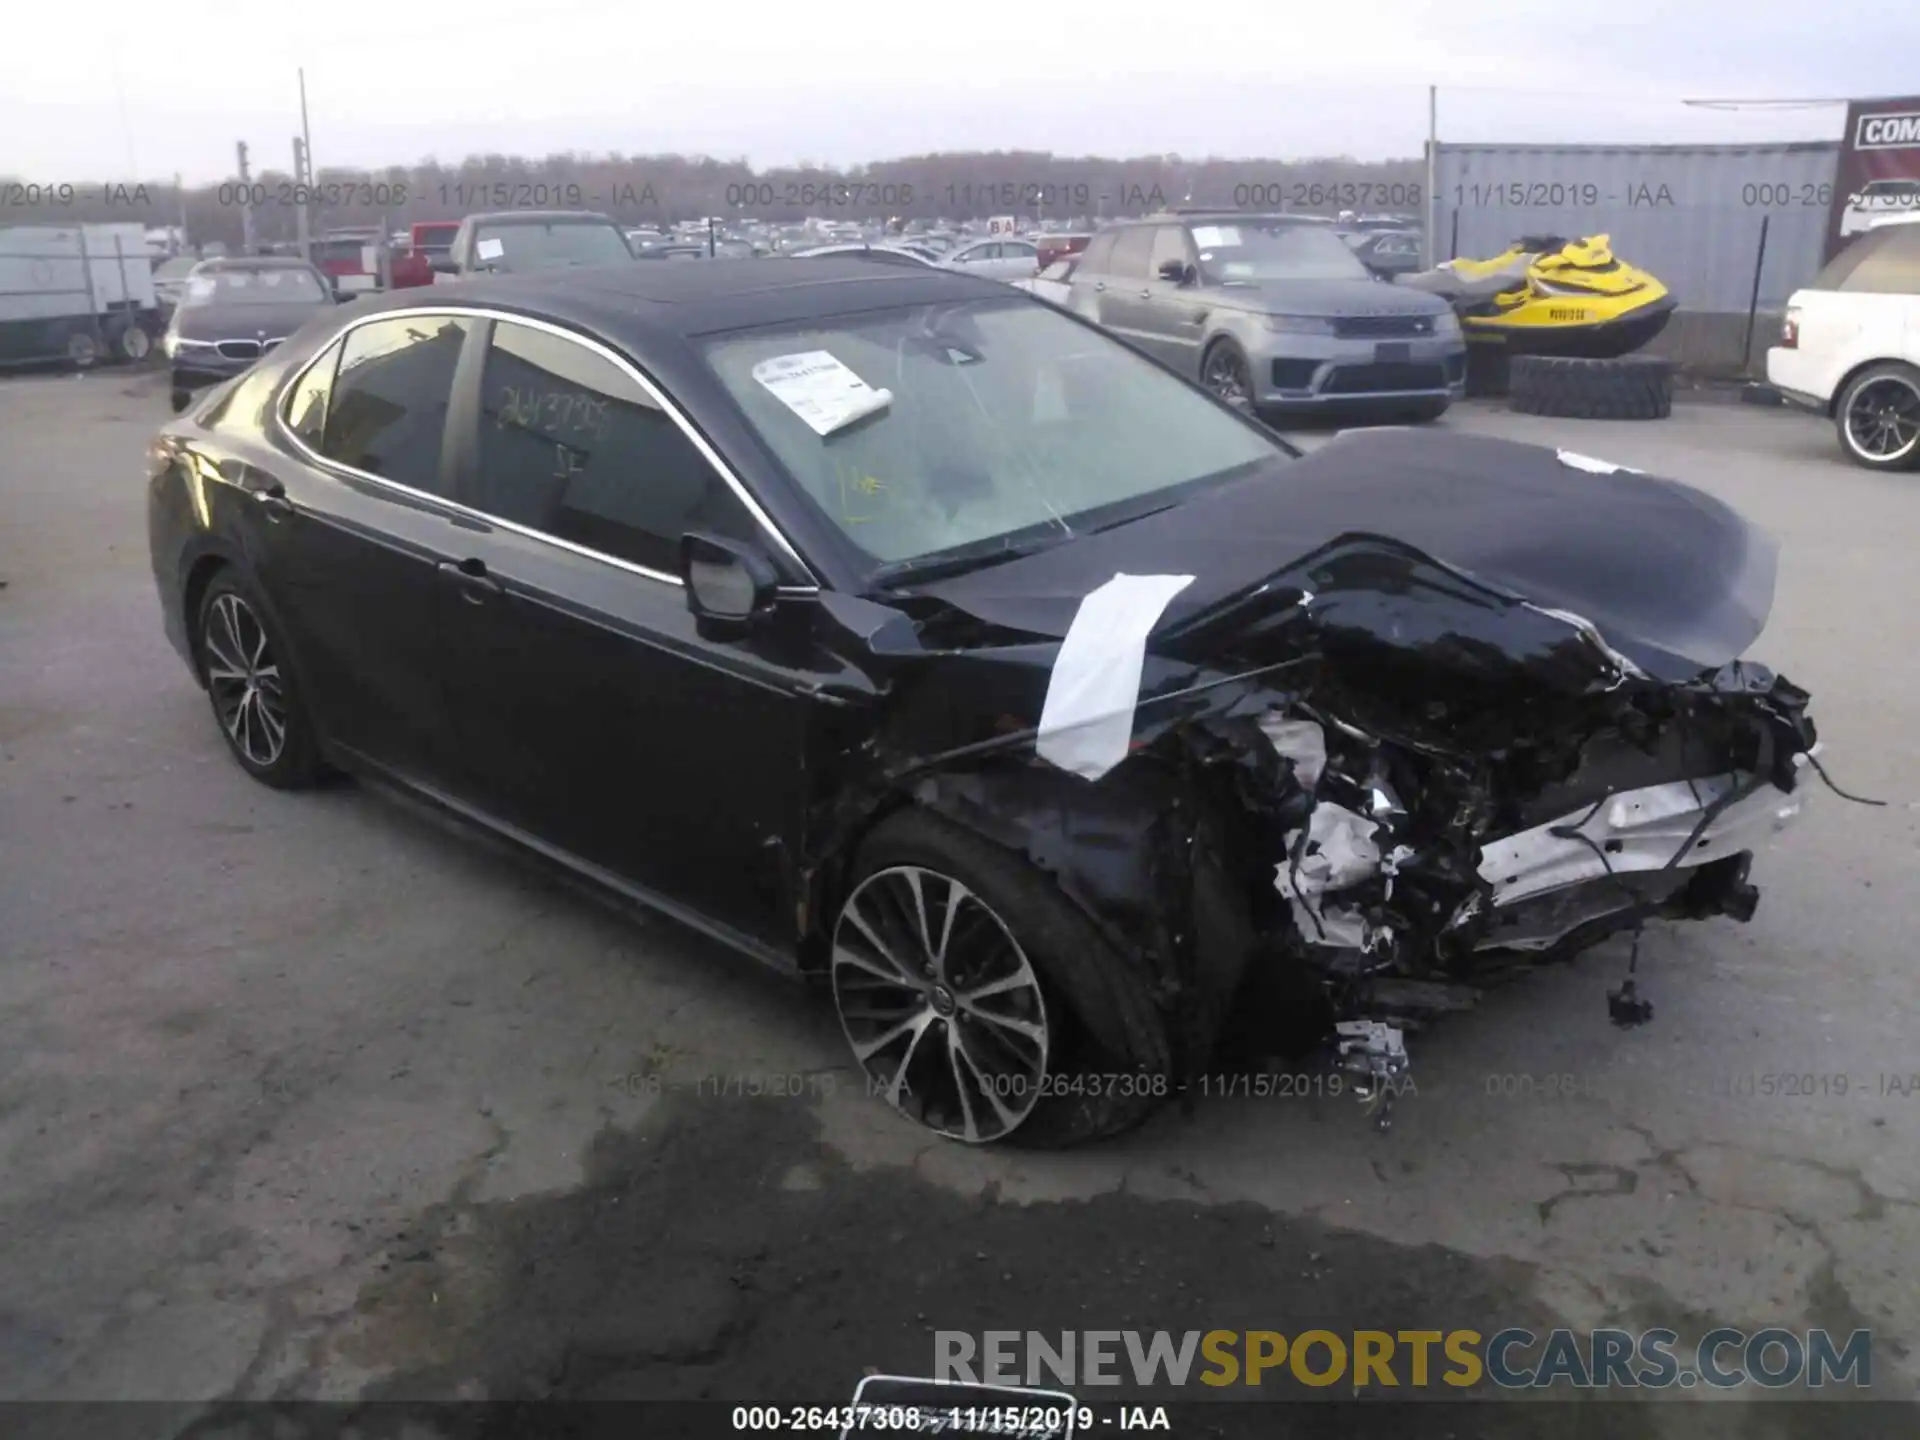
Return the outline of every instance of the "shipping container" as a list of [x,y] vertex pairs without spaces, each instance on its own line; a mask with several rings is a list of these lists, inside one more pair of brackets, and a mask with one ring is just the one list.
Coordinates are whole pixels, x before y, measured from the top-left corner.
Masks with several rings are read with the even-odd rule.
[[[1837,140],[1756,145],[1613,146],[1601,145],[1439,145],[1435,158],[1432,239],[1436,259],[1497,254],[1521,236],[1610,234],[1616,255],[1657,275],[1677,297],[1681,311],[1652,348],[1704,369],[1740,370],[1772,340],[1786,299],[1819,271],[1839,152]],[[1754,313],[1753,338],[1746,338],[1750,307]]]

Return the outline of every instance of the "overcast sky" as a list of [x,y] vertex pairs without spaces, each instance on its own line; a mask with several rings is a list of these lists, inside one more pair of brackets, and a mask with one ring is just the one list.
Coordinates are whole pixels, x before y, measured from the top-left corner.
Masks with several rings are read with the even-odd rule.
[[45,183],[183,175],[199,183],[231,175],[234,140],[250,142],[257,167],[286,168],[299,117],[295,67],[306,67],[315,158],[321,166],[454,161],[471,152],[695,152],[771,165],[808,159],[838,165],[940,149],[1049,149],[1059,153],[1389,157],[1417,155],[1427,127],[1427,85],[1439,84],[1442,139],[1478,142],[1688,142],[1837,138],[1841,110],[1717,113],[1681,107],[1680,97],[1869,96],[1920,92],[1918,0],[1621,0],[1574,11],[1535,0],[1375,0],[1327,5],[1276,0],[1195,6],[1128,0],[1097,7],[1032,3],[968,6],[945,0],[741,0],[680,4],[532,0],[243,7],[206,0],[87,0],[77,7],[32,6],[13,17],[9,62],[0,69],[0,174]]

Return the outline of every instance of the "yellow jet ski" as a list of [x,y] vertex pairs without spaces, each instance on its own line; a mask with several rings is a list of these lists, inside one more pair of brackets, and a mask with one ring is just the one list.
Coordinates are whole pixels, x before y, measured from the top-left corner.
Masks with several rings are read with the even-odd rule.
[[1659,333],[1677,307],[1677,301],[1654,275],[1618,260],[1610,249],[1610,236],[1599,235],[1572,242],[1557,236],[1523,237],[1498,256],[1482,260],[1458,258],[1429,271],[1400,276],[1397,283],[1444,296],[1454,303],[1467,341],[1516,354],[1611,358],[1635,351]]

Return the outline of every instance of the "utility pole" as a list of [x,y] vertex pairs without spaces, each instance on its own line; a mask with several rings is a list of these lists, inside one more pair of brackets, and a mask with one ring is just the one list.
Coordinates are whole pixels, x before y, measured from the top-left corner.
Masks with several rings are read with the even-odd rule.
[[238,175],[242,205],[242,224],[243,228],[242,253],[249,255],[255,254],[255,218],[250,196],[250,177],[248,159],[248,147],[245,140],[237,141]]
[[187,209],[182,175],[176,171],[175,184],[179,223],[180,245],[183,251],[191,248],[188,232]]
[[1436,254],[1438,217],[1437,168],[1438,137],[1437,130],[1437,85],[1429,85],[1429,135],[1427,145],[1425,222],[1423,228],[1423,269],[1433,269],[1438,263]]
[[305,180],[308,190],[299,213],[299,226],[302,257],[311,261],[311,244],[314,174],[306,92],[303,66],[297,70],[302,128],[299,149],[305,168]]
[[292,138],[293,170],[297,204],[296,217],[298,252],[303,259],[311,260],[310,202],[312,178],[304,139],[300,135]]

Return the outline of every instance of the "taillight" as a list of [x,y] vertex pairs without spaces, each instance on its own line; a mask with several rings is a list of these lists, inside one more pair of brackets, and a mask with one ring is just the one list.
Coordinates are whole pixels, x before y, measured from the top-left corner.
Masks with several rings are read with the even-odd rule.
[[1797,348],[1800,318],[1799,309],[1789,308],[1782,317],[1781,348]]

